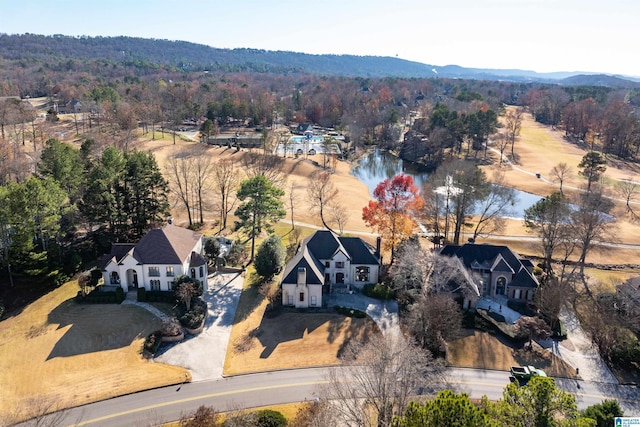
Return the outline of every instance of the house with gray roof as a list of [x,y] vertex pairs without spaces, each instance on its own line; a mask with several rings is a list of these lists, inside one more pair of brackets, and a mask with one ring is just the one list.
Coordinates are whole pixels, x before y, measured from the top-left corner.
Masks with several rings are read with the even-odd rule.
[[522,301],[531,301],[539,284],[533,273],[533,262],[521,257],[506,246],[483,244],[473,244],[469,243],[461,246],[453,245],[446,245],[440,251],[441,255],[458,257],[466,268],[472,272],[472,276],[476,281],[480,295],[492,298],[500,297]]
[[361,289],[366,284],[377,283],[379,279],[380,256],[379,241],[376,249],[360,238],[339,236],[330,231],[322,230],[314,233],[302,242],[295,256],[286,264],[281,284],[282,288],[282,301],[283,305],[302,308],[313,307],[321,307],[323,302],[323,295],[330,292],[334,287],[346,289]]
[[202,282],[205,289],[207,285],[207,261],[204,255],[203,235],[197,232],[170,224],[166,224],[161,228],[151,229],[137,244],[125,243],[116,243],[112,245],[111,252],[103,258],[102,269],[104,284],[112,286],[121,286],[125,292],[142,287],[148,290],[171,290],[172,284],[176,277],[182,275],[187,275]]

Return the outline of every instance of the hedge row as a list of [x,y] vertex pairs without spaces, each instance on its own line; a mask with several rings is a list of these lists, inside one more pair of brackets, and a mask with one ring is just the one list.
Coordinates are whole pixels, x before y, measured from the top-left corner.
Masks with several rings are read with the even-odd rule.
[[338,313],[349,317],[361,318],[365,318],[367,316],[365,312],[356,309],[345,307],[335,305],[334,308]]
[[78,292],[76,299],[79,302],[85,303],[102,304],[119,304],[123,302],[125,298],[125,294],[123,289],[119,287],[114,290],[116,291],[102,291],[101,287],[97,287],[91,292],[83,297],[81,291]]
[[382,300],[386,300],[393,299],[395,295],[394,291],[386,285],[381,283],[376,284],[366,284],[363,288],[363,292],[366,296]]
[[175,304],[176,300],[175,295],[173,291],[148,291],[144,288],[138,288],[137,293],[137,298],[139,302],[162,302],[171,304]]

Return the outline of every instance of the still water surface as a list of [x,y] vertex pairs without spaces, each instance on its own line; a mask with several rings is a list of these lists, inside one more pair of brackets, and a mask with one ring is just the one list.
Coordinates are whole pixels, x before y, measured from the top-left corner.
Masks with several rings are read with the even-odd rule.
[[[358,165],[353,168],[351,173],[368,187],[370,195],[373,196],[373,191],[378,184],[385,179],[390,178],[400,173],[404,173],[411,176],[418,187],[421,188],[422,184],[428,180],[428,174],[425,169],[414,163],[405,161],[386,151],[376,149],[369,152],[362,157]],[[524,210],[539,201],[541,197],[537,195],[518,190],[514,190],[517,198],[516,204],[513,206],[511,218],[523,219],[524,214]]]

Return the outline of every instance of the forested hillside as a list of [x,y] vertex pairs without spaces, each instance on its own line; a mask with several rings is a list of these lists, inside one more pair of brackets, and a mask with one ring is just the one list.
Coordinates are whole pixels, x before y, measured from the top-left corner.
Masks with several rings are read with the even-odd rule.
[[[556,82],[579,74],[574,72],[538,73],[526,70],[507,70],[468,68],[447,64],[430,65],[391,57],[344,55],[316,55],[285,51],[270,51],[250,48],[222,49],[188,42],[128,37],[74,37],[62,35],[47,36],[31,34],[15,35],[0,34],[0,58],[25,62],[40,60],[46,62],[50,67],[62,69],[77,69],[79,62],[90,60],[107,61],[102,64],[121,64],[141,68],[154,67],[173,68],[185,71],[216,71],[237,72],[244,71],[264,73],[296,73],[300,72],[330,76],[369,77],[429,78],[433,77],[490,80],[507,80],[517,82]],[[575,82],[567,81],[563,84],[597,85],[630,87],[638,84],[630,79],[580,74],[580,79]]]

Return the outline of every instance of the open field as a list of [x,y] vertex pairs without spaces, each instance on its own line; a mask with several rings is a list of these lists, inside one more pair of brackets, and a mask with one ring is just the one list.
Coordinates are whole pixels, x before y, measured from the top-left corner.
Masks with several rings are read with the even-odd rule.
[[57,407],[73,406],[149,388],[182,382],[187,371],[182,368],[150,362],[140,354],[145,335],[160,327],[160,320],[139,307],[106,304],[92,305],[78,305],[71,298],[75,296],[78,290],[76,282],[72,281],[44,296],[27,307],[19,314],[0,322],[0,421],[12,414],[28,415],[30,399],[53,404]]

